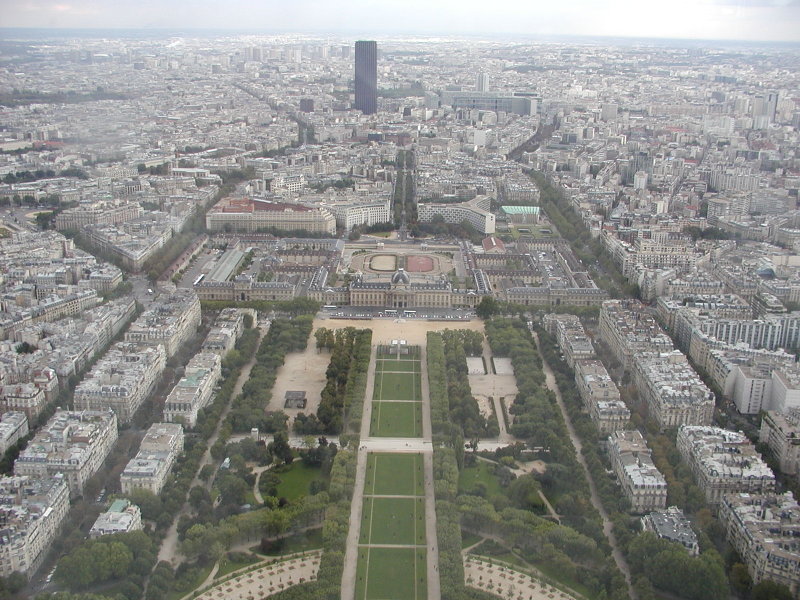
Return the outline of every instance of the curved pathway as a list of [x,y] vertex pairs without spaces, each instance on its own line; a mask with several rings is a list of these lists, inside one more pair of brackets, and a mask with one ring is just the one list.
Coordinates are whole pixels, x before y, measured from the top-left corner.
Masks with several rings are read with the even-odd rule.
[[[630,598],[638,598],[632,587],[630,569],[620,549],[612,528],[612,524],[605,509],[600,500],[595,483],[588,469],[585,459],[582,454],[582,444],[573,427],[551,368],[539,351],[546,380],[547,387],[554,392],[557,404],[561,412],[571,441],[575,449],[577,459],[584,471],[589,485],[591,502],[600,515],[602,520],[604,534],[607,538],[612,549],[612,555],[618,568],[624,576],[627,584]],[[532,335],[538,350],[540,350],[540,345],[538,334],[534,331]]]

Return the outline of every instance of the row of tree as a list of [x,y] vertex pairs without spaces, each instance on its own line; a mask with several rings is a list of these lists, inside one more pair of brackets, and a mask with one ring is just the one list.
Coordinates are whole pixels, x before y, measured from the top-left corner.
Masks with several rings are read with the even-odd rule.
[[284,319],[276,319],[271,323],[269,331],[262,341],[256,354],[256,362],[251,371],[249,379],[242,388],[241,394],[236,397],[226,419],[226,423],[232,432],[250,432],[252,428],[257,428],[261,431],[273,432],[286,429],[286,417],[284,413],[272,414],[266,411],[278,370],[284,364],[286,353],[304,351],[312,327],[313,317],[305,314],[292,320]]
[[[720,543],[724,544],[724,532],[720,531],[718,522],[706,508],[696,521],[705,525],[698,531],[701,553],[696,557],[690,556],[680,544],[660,540],[652,534],[641,533],[638,520],[627,513],[631,505],[619,492],[619,488],[613,477],[609,475],[610,465],[607,455],[600,452],[601,437],[595,425],[583,409],[574,378],[574,371],[560,358],[556,340],[541,328],[537,328],[542,356],[552,370],[574,428],[582,441],[583,454],[601,500],[613,523],[615,535],[626,557],[634,575],[634,586],[641,600],[654,598],[654,587],[691,600],[728,598],[729,592],[723,560],[709,533]],[[679,467],[680,455],[668,436],[661,434],[654,437],[659,441],[654,447],[653,436],[649,438],[655,461],[663,475],[669,474],[669,504],[679,500],[681,507],[693,511],[705,506],[705,499],[693,482],[689,470],[681,467],[681,477],[676,476],[675,469]],[[674,577],[675,572],[690,574],[691,584],[684,576]],[[668,578],[661,573],[666,568],[671,574]],[[689,506],[687,498],[694,498]]]
[[444,342],[444,349],[450,422],[460,426],[463,438],[470,439],[484,437],[496,437],[499,433],[499,426],[497,420],[489,421],[481,414],[478,404],[471,392],[468,377],[468,369],[466,359],[465,340],[470,339],[470,350],[481,348],[481,342],[475,339],[475,331],[453,330],[445,330],[440,334]]
[[331,359],[326,372],[326,384],[321,393],[321,400],[316,415],[299,414],[295,422],[295,432],[307,434],[337,434],[360,425],[361,409],[369,364],[372,334],[371,330],[349,327],[335,330],[320,327],[315,334],[318,349],[327,348],[331,353]]

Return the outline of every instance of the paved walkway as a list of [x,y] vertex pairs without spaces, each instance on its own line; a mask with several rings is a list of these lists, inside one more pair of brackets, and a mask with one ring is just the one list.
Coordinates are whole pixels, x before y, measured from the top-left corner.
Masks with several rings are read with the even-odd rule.
[[[241,370],[229,402],[225,407],[220,415],[218,422],[212,435],[206,444],[206,449],[194,478],[189,489],[201,483],[199,476],[203,466],[212,462],[210,450],[218,438],[220,430],[235,398],[241,391],[244,384],[248,379],[256,360],[255,352],[250,360]],[[178,552],[177,525],[182,515],[191,513],[191,508],[188,504],[188,494],[183,506],[174,519],[159,549],[158,562],[167,561],[174,565],[181,562]],[[269,321],[267,325],[259,328],[259,337],[255,347],[258,348],[263,337],[269,331]],[[205,485],[209,490],[214,478],[210,478]]]
[[[621,552],[612,528],[612,524],[605,509],[600,500],[595,483],[588,469],[585,459],[582,454],[582,444],[575,431],[550,366],[544,359],[540,352],[547,387],[554,392],[558,406],[562,414],[571,441],[575,449],[577,460],[584,470],[590,489],[590,499],[592,504],[601,516],[604,532],[612,549],[612,555],[618,567],[625,578],[628,588],[629,596],[635,600],[638,598],[631,584],[630,568]],[[541,348],[537,332],[531,332],[538,350]]]
[[[340,597],[344,600],[355,600],[358,553],[368,452],[422,453],[423,458],[423,468],[426,522],[427,598],[441,598],[438,568],[439,562],[435,506],[432,454],[432,429],[430,413],[430,399],[425,346],[421,346],[420,365],[422,408],[422,438],[396,438],[370,437],[370,429],[376,362],[377,346],[373,344],[365,393],[361,430],[361,441],[358,452],[354,494],[351,506],[350,525],[348,532]],[[416,547],[412,545],[399,546],[368,544],[372,547]]]
[[372,409],[372,397],[374,386],[377,346],[373,344],[372,346],[362,411],[362,416],[360,437],[362,446],[358,450],[355,482],[348,533],[346,544],[341,589],[341,599],[346,600],[354,600],[357,577],[358,544],[360,535],[360,525],[362,516],[363,498],[367,466],[367,450],[366,445],[368,441]]
[[423,426],[423,443],[431,446],[431,451],[423,453],[423,465],[425,500],[426,526],[426,537],[429,547],[427,554],[427,582],[429,599],[441,597],[440,580],[438,569],[439,560],[438,545],[438,538],[436,524],[435,497],[433,471],[431,406],[429,384],[427,368],[427,349],[424,344],[421,348],[421,382]]

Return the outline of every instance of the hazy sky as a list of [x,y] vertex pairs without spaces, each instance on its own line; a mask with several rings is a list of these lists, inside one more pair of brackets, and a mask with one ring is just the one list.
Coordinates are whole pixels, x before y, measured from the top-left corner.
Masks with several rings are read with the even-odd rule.
[[0,25],[7,27],[169,28],[243,29],[288,32],[323,32],[368,35],[402,33],[415,34],[469,34],[584,35],[681,38],[800,41],[800,0],[364,0],[0,0]]

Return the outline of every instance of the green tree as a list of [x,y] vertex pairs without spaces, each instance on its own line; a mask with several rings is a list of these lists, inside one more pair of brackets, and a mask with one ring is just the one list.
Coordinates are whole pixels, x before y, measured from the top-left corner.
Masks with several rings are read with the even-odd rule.
[[751,598],[754,600],[792,600],[793,596],[787,587],[769,580],[764,580],[754,586]]
[[500,311],[497,302],[492,296],[484,296],[476,307],[476,313],[478,317],[485,320],[489,319]]

